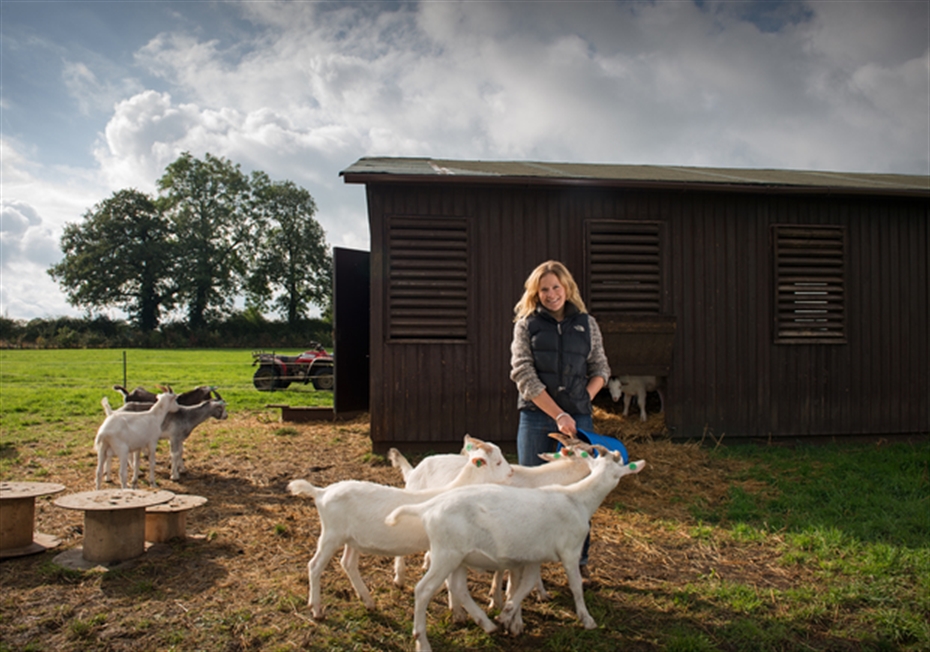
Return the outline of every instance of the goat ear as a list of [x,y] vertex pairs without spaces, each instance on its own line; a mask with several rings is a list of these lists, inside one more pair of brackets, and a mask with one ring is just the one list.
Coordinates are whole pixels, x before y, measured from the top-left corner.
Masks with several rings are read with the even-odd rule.
[[630,462],[627,467],[631,473],[637,473],[641,471],[646,465],[645,460],[637,460],[639,461]]
[[488,463],[485,457],[479,456],[474,456],[471,460],[474,465],[478,468],[482,467],[484,465]]

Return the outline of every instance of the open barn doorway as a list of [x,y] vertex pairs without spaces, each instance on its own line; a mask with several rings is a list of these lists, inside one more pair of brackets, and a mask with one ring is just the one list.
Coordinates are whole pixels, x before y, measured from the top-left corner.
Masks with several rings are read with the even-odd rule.
[[336,247],[333,251],[334,265],[334,327],[335,366],[334,411],[336,415],[368,410],[370,390],[369,366],[370,350],[370,252]]

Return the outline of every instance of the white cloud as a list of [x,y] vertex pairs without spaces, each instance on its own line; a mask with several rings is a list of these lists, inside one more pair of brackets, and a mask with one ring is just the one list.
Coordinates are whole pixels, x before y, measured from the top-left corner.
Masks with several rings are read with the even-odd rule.
[[88,63],[65,60],[62,65],[62,77],[65,88],[75,101],[81,114],[88,115],[97,112],[107,112],[113,109],[114,104],[129,93],[137,92],[143,89],[138,82],[129,78],[118,78],[114,80],[101,80]]
[[47,273],[45,267],[31,262],[21,262],[3,266],[0,278],[0,314],[13,319],[21,319],[46,318],[64,316],[80,316],[85,314],[67,303],[65,296]]
[[78,222],[82,214],[101,198],[105,191],[92,171],[44,166],[22,153],[20,144],[4,139],[0,141],[0,177],[2,181],[2,196],[0,200],[0,313],[18,319],[63,315],[81,314],[68,304],[58,285],[47,274],[48,267],[61,259],[60,238],[65,222]]
[[54,309],[57,314],[74,314],[74,310],[67,305],[57,286],[44,270],[60,258],[57,240],[46,226],[34,207],[20,201],[3,199],[0,203],[0,313],[6,315],[34,317]]
[[[362,243],[367,248],[367,225],[363,192],[357,187],[346,188],[338,177],[339,170],[352,162],[354,154],[349,153],[346,143],[358,137],[339,124],[314,129],[295,125],[293,119],[264,107],[247,114],[230,108],[218,110],[206,109],[191,103],[176,105],[169,94],[148,91],[119,103],[95,152],[102,175],[113,189],[132,187],[155,194],[157,179],[164,174],[165,168],[186,150],[199,157],[208,152],[240,164],[246,172],[258,169],[265,171],[274,179],[288,179],[308,189],[315,198],[320,212],[318,219],[326,230],[331,244]],[[347,215],[339,206],[352,207]]]
[[33,207],[22,202],[3,200],[0,204],[0,258],[4,266],[23,260],[49,266],[59,258],[54,253],[58,243],[53,237],[50,230],[43,225],[40,217]]

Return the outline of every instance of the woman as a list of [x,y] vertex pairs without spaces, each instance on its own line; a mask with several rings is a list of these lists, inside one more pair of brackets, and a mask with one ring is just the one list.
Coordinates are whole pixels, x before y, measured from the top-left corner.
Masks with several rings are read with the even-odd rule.
[[[536,267],[526,280],[524,294],[515,307],[515,322],[511,353],[511,379],[516,383],[519,394],[519,422],[517,438],[518,463],[522,465],[533,466],[543,463],[538,454],[551,451],[555,442],[548,435],[555,430],[568,435],[575,435],[578,428],[593,430],[591,401],[609,379],[610,371],[600,331],[594,318],[588,314],[573,277],[564,265],[557,261],[548,261]],[[585,540],[580,560],[581,573],[587,583],[590,534]]]
[[564,265],[557,261],[548,261],[536,267],[526,280],[524,294],[515,307],[515,321],[513,341],[511,347],[511,379],[516,383],[519,394],[519,424],[517,438],[518,460],[521,465],[531,466],[541,464],[539,454],[553,450],[554,442],[548,435],[555,430],[573,436],[578,428],[593,430],[591,400],[609,380],[610,372],[601,333],[594,318],[588,314],[573,277]]

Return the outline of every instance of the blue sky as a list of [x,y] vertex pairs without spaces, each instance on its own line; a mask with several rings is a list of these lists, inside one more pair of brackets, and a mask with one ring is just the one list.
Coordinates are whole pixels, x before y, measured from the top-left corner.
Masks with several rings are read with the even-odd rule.
[[62,228],[117,190],[130,187],[154,193],[156,180],[181,152],[210,153],[306,187],[317,200],[320,220],[332,245],[367,249],[369,240],[363,187],[344,184],[337,174],[362,156],[429,156],[441,158],[594,162],[830,170],[930,174],[930,2],[923,0],[768,2],[663,1],[519,2],[467,1],[403,2],[1,1],[0,17],[0,313],[19,320],[79,313],[44,271],[62,256],[58,244]]

